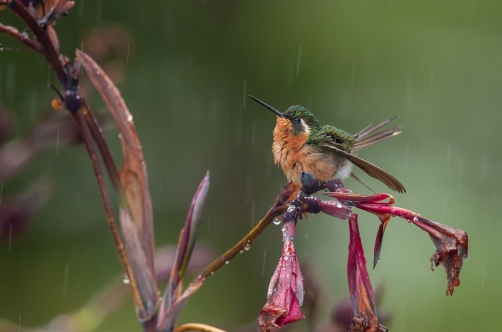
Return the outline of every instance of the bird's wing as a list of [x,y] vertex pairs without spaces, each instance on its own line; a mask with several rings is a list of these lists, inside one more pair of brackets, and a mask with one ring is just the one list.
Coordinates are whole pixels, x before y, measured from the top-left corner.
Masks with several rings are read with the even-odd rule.
[[316,143],[321,145],[325,149],[329,150],[346,158],[357,166],[370,176],[379,180],[388,186],[392,190],[402,193],[406,192],[405,187],[394,177],[382,169],[375,165],[362,159],[351,153],[346,144],[343,140],[345,135],[339,133],[339,131],[334,128],[325,128],[323,127],[321,132],[319,132],[315,138],[317,140]]

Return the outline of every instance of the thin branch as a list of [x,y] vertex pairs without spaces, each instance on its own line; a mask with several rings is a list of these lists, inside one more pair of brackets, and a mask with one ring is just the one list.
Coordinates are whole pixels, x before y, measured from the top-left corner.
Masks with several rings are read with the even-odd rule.
[[178,332],[191,331],[196,330],[194,331],[213,332],[225,332],[224,330],[211,326],[205,324],[193,323],[188,323],[180,326],[174,329],[173,332]]
[[99,124],[98,120],[92,112],[87,102],[82,95],[82,107],[81,109],[84,116],[86,118],[88,127],[97,146],[106,168],[109,176],[116,192],[120,199],[125,198],[125,194],[122,186],[120,182],[119,177],[116,166],[107,144],[105,140],[103,132]]
[[78,122],[84,142],[88,151],[95,174],[98,184],[105,211],[106,218],[112,234],[113,239],[117,248],[118,253],[124,269],[130,281],[131,292],[135,303],[142,303],[136,280],[130,264],[129,259],[126,253],[125,247],[119,232],[115,218],[114,213],[110,199],[103,177],[91,136],[86,120],[81,112],[72,113]]
[[199,274],[194,280],[194,282],[208,277],[227,262],[231,260],[247,247],[249,247],[252,243],[271,222],[285,211],[286,207],[287,206],[281,205],[270,209],[263,219],[261,219],[257,225],[243,238],[235,245],[211,263],[203,270]]
[[19,32],[16,28],[10,26],[6,26],[0,23],[0,32],[1,32],[14,38],[18,40],[27,46],[34,51],[38,52],[41,50],[40,49],[36,42],[28,37],[28,36],[24,34]]

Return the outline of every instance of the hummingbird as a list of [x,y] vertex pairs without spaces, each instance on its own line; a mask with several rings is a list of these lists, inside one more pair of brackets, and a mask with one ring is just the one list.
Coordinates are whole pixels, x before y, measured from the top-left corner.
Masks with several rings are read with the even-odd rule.
[[396,178],[377,166],[358,157],[354,152],[399,134],[402,126],[397,127],[378,132],[376,132],[397,117],[389,119],[375,126],[369,125],[354,135],[333,126],[327,125],[321,126],[314,114],[302,106],[291,106],[283,113],[253,96],[248,96],[252,99],[276,114],[276,123],[273,133],[274,142],[272,148],[274,163],[280,165],[288,180],[293,182],[296,186],[301,187],[300,173],[307,170],[317,179],[324,182],[334,178],[344,179],[350,176],[363,184],[352,172],[353,163],[370,176],[379,180],[395,191],[402,193],[406,192],[405,188]]

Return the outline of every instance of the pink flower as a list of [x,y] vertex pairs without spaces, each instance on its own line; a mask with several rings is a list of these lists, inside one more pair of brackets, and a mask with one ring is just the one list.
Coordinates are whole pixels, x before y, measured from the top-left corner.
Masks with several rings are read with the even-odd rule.
[[293,241],[296,228],[295,222],[286,222],[282,230],[283,236],[283,250],[277,267],[270,282],[267,295],[268,301],[262,309],[258,318],[258,322],[259,326],[262,331],[271,331],[272,328],[279,328],[286,324],[292,323],[301,320],[305,318],[300,308],[303,302],[304,294],[303,283],[303,279],[298,261],[296,252]]

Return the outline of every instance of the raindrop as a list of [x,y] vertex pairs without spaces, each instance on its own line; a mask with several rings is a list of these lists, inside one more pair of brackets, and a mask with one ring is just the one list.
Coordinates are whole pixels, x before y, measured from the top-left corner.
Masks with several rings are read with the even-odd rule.
[[200,280],[202,279],[202,275],[198,275],[197,279]]
[[0,51],[3,51],[4,49],[4,47],[2,43],[0,43]]
[[59,142],[60,126],[58,126],[57,135],[57,139],[56,150],[56,154],[58,154]]
[[408,71],[407,74],[407,84],[406,95],[407,109],[410,110],[412,109],[413,103],[413,76],[411,71]]
[[128,63],[130,50],[130,46],[128,43],[127,50],[126,63]]
[[280,225],[281,221],[281,220],[277,218],[276,219],[275,218],[273,222],[274,224],[275,225]]
[[263,261],[261,275],[262,279],[264,276],[265,264],[266,260],[267,248],[265,248]]
[[79,13],[80,14],[78,14],[80,18],[83,17],[84,11],[84,1],[86,0],[81,0],[80,2]]
[[239,254],[241,254],[245,251],[243,250],[241,250],[240,249]]
[[302,49],[302,44],[300,44],[299,48],[297,64],[296,72],[296,76],[300,75],[299,74],[300,65]]
[[447,159],[446,168],[446,172],[449,173],[450,166],[451,150],[451,146],[449,143],[447,151]]
[[225,263],[227,266],[229,263],[228,259]]
[[130,280],[128,276],[126,275],[124,275],[123,282],[125,284],[129,284],[130,282]]
[[308,239],[308,237],[306,233],[305,234],[305,238]]
[[100,75],[100,71],[97,71],[96,74],[99,75]]
[[251,247],[251,246],[249,243],[247,244],[246,245],[244,248],[245,251],[249,251]]
[[414,222],[418,222],[418,218],[416,217],[414,217],[413,220]]
[[355,68],[356,62],[354,61],[353,63],[352,70],[351,85],[355,84],[354,83]]
[[211,218],[210,220],[210,216],[209,214],[208,228],[208,232],[210,229],[210,224]]
[[214,275],[214,271],[213,271],[209,274]]

